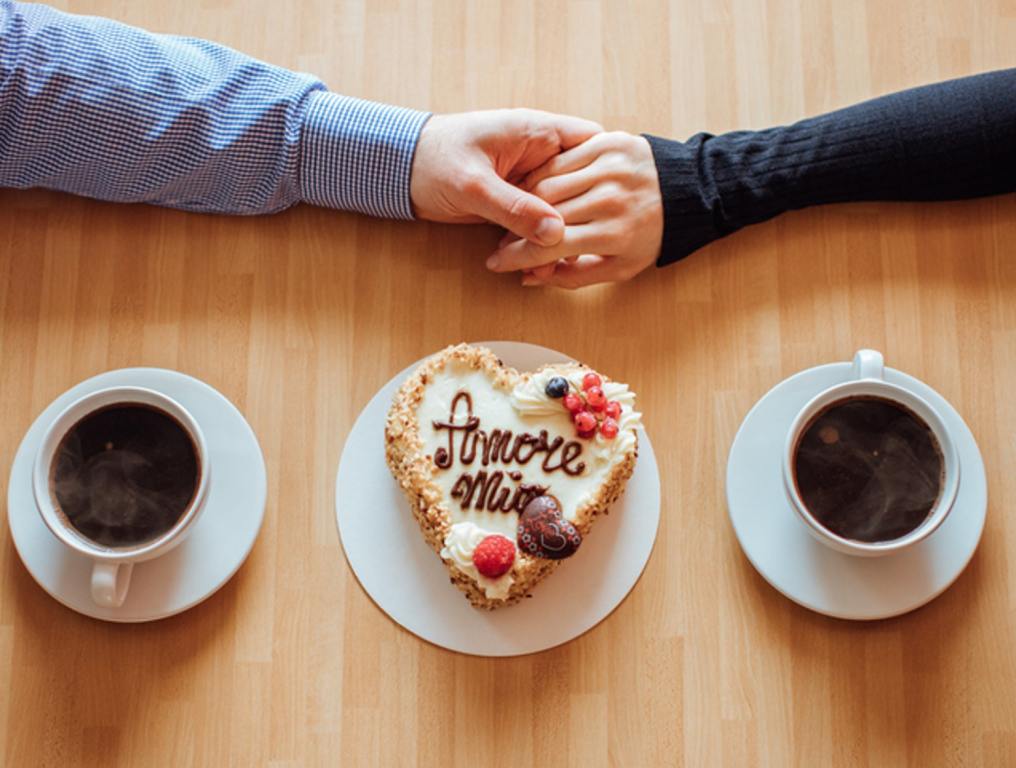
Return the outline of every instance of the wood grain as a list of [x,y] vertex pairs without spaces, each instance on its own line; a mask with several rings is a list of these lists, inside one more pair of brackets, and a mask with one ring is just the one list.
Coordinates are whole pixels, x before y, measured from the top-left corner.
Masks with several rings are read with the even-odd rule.
[[[9,467],[21,437],[43,407],[69,386],[100,371],[130,365],[166,366],[203,378],[239,405],[260,437],[270,475],[266,523],[250,560],[221,592],[186,614],[145,626],[112,626],[73,614],[45,595],[22,567],[5,525],[0,534],[0,741],[5,765],[392,766],[663,765],[1004,766],[1016,765],[1016,472],[1016,197],[933,205],[849,205],[799,212],[735,235],[666,270],[648,272],[632,283],[574,294],[526,290],[481,268],[497,236],[493,229],[382,222],[306,207],[261,219],[232,219],[94,202],[50,193],[1,191],[0,196],[0,466]],[[333,479],[344,438],[369,396],[403,365],[452,341],[486,338],[520,339],[560,349],[630,382],[638,393],[661,465],[665,500],[656,551],[637,589],[606,622],[566,647],[513,661],[467,658],[431,647],[395,627],[363,594],[344,561],[333,521]],[[441,111],[519,104],[582,114],[616,128],[678,136],[786,121],[907,86],[1013,64],[1016,11],[1012,1],[717,0],[713,2],[306,0],[299,3],[76,0],[61,7],[114,17],[154,29],[217,39],[279,64],[316,72],[336,91]],[[811,364],[846,359],[863,345],[882,349],[889,363],[929,382],[958,407],[981,444],[991,487],[984,542],[964,576],[933,604],[900,619],[862,625],[826,619],[793,605],[767,586],[741,555],[726,516],[723,483],[726,455],[736,428],[752,403],[779,379]]]

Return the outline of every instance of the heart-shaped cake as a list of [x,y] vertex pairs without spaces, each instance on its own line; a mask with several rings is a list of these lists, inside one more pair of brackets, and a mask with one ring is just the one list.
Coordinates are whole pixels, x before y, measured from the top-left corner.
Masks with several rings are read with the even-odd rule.
[[517,602],[562,561],[578,549],[597,516],[620,496],[633,470],[638,446],[636,430],[641,424],[632,393],[626,385],[614,382],[577,363],[548,365],[534,372],[519,372],[503,364],[489,349],[462,343],[448,348],[423,362],[397,392],[386,423],[386,458],[391,471],[405,492],[424,536],[451,572],[451,581],[464,591],[473,606],[491,609]]

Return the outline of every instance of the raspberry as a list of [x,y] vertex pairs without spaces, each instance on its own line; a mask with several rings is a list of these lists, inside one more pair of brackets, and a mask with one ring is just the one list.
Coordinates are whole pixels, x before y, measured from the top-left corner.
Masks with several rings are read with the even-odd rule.
[[497,578],[508,572],[511,568],[515,557],[515,544],[503,535],[487,535],[476,547],[473,554],[473,562],[479,573],[489,578]]

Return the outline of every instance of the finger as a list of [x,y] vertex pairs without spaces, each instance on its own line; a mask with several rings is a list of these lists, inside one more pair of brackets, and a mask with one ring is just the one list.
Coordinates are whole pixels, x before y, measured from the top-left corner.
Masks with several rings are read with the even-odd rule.
[[597,284],[624,280],[627,276],[622,273],[623,266],[618,258],[606,256],[584,255],[572,263],[563,263],[558,265],[552,274],[538,281],[533,277],[523,278],[523,285],[530,287],[541,285],[560,287],[571,290]]
[[589,165],[600,155],[601,147],[595,135],[585,142],[569,150],[556,155],[541,166],[527,175],[520,185],[524,189],[531,191],[540,181],[547,178],[573,172]]
[[505,228],[519,237],[546,246],[554,245],[561,241],[564,231],[563,221],[552,206],[530,193],[525,192],[501,179],[491,169],[467,189],[473,198],[471,204],[472,212]]
[[583,224],[595,221],[602,221],[617,219],[623,212],[623,203],[613,185],[602,184],[585,193],[555,205],[558,212],[562,217],[566,225]]
[[496,124],[496,136],[502,139],[510,139],[509,144],[523,148],[522,154],[515,158],[510,169],[506,170],[505,176],[513,184],[520,182],[527,174],[562,152],[579,145],[603,130],[599,124],[585,119],[528,109],[508,110],[508,115]]
[[557,245],[550,247],[542,247],[526,241],[514,242],[497,251],[488,258],[486,265],[491,271],[502,272],[533,269],[544,264],[552,264],[557,261],[571,256],[605,251],[609,248],[610,242],[603,227],[594,224],[567,227],[564,236]]
[[531,193],[553,205],[580,195],[588,191],[600,181],[602,176],[599,164],[595,160],[592,164],[573,172],[544,179],[530,189]]
[[[545,264],[524,272],[524,277],[529,276],[540,282],[545,280],[554,273],[558,263],[573,262],[581,257],[577,255],[567,257],[559,262],[554,262],[549,264]],[[523,284],[527,285],[524,279]]]
[[500,249],[513,242],[517,241],[520,238],[510,231],[506,231],[499,241],[497,245],[497,249]]
[[543,280],[552,275],[556,267],[557,262],[542,265],[535,268],[527,273],[539,280]]
[[603,127],[597,123],[583,118],[534,110],[534,121],[538,128],[549,127],[556,132],[561,149],[570,149],[586,141],[591,137],[604,131]]

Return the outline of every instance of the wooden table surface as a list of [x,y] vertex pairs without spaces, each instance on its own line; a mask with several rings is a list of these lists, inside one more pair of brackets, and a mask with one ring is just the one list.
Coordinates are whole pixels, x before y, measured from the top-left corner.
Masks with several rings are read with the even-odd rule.
[[[6,765],[409,766],[1016,765],[1016,491],[1016,196],[940,205],[849,205],[795,213],[734,236],[665,271],[650,270],[628,285],[570,293],[525,289],[481,267],[498,234],[491,228],[383,222],[307,207],[260,219],[223,218],[93,202],[50,193],[1,191],[0,196],[0,464],[9,468],[22,435],[45,405],[73,384],[107,369],[139,365],[175,368],[209,382],[242,408],[259,437],[268,465],[266,521],[251,557],[225,589],[184,615],[147,625],[117,626],[79,616],[48,597],[24,570],[4,525],[0,533],[0,738]],[[469,658],[432,647],[395,626],[363,593],[344,560],[333,520],[333,482],[344,438],[371,394],[404,365],[451,342],[486,338],[519,339],[561,349],[633,385],[660,461],[664,500],[657,546],[641,581],[615,614],[580,639],[550,652],[509,660]],[[710,2],[422,2],[326,0],[175,3],[77,0],[62,7],[224,42],[271,61],[318,74],[336,91],[439,111],[526,105],[589,116],[615,128],[679,136],[788,121],[898,88],[1013,64],[1016,36],[1015,0],[981,2],[725,0]],[[991,497],[984,539],[968,570],[944,596],[910,615],[867,625],[831,620],[796,606],[771,589],[741,554],[726,515],[723,472],[730,443],[746,411],[771,385],[801,368],[847,358],[866,345],[939,390],[967,419],[984,453]]]

